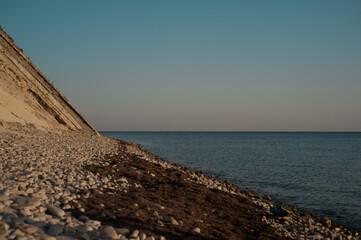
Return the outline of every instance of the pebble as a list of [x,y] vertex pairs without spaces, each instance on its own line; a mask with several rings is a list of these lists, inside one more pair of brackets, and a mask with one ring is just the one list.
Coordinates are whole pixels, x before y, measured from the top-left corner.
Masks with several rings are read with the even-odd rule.
[[8,229],[7,231],[3,226],[0,226],[0,239],[5,239],[5,238],[9,233]]
[[118,179],[119,182],[124,183],[128,183],[128,180],[124,177],[122,177]]
[[130,240],[140,240],[138,235],[137,237],[134,237],[128,239]]
[[32,215],[32,213],[29,209],[28,207],[25,207],[18,212],[20,212],[22,216],[28,216]]
[[193,228],[192,232],[198,234],[202,233],[201,232],[200,228],[198,227],[194,227],[196,228]]
[[20,209],[26,207],[31,210],[36,208],[36,207],[40,206],[41,203],[39,199],[37,199],[29,197],[19,197],[15,199],[14,206],[15,208]]
[[47,205],[47,211],[53,215],[55,216],[62,217],[65,215],[65,212],[61,209],[55,206],[51,205]]
[[55,225],[51,225],[48,230],[47,233],[52,236],[57,236],[63,232],[64,228],[64,226],[59,224],[53,224]]
[[56,240],[56,238],[55,237],[44,234],[43,234],[39,236],[39,239],[42,240]]
[[7,188],[5,188],[1,190],[0,193],[0,197],[1,195],[5,196],[9,196],[10,194],[10,190]]
[[74,235],[77,239],[84,240],[90,240],[90,237],[85,233],[77,233]]
[[129,229],[125,228],[117,228],[115,229],[118,234],[121,234],[125,236],[128,236],[130,232]]
[[87,234],[91,239],[99,237],[101,233],[99,232],[101,231],[95,230],[91,231],[88,231]]
[[89,219],[87,216],[83,215],[81,215],[81,217],[80,215],[78,219],[83,222],[87,222]]
[[130,234],[129,238],[134,238],[138,236],[139,234],[139,230],[135,230]]
[[8,200],[9,199],[8,195],[2,194],[0,194],[0,201],[3,201],[1,202]]
[[20,226],[20,229],[24,232],[28,234],[33,234],[37,232],[38,231],[38,227],[33,225],[25,224],[24,224]]
[[179,225],[179,224],[171,215],[169,218],[169,222],[174,225]]
[[93,226],[97,228],[99,228],[101,226],[101,222],[96,220],[87,220],[86,223],[88,225]]
[[154,211],[153,214],[155,216],[160,220],[163,220],[163,216],[159,215],[160,214],[156,211]]
[[116,239],[118,236],[115,230],[112,226],[105,226],[100,228],[100,232],[101,236],[106,236],[111,238]]
[[88,231],[92,231],[93,229],[91,226],[87,225],[82,225],[76,228],[78,229],[76,231],[80,233],[84,233]]
[[140,240],[145,240],[147,237],[145,233],[141,232],[138,237],[139,237]]
[[32,193],[30,196],[33,198],[39,199],[43,199],[47,198],[45,193],[43,192],[41,193]]
[[165,207],[159,204],[155,204],[157,203],[153,204],[160,209],[163,210],[165,209]]
[[76,239],[68,236],[59,236],[55,239],[60,240],[74,240]]

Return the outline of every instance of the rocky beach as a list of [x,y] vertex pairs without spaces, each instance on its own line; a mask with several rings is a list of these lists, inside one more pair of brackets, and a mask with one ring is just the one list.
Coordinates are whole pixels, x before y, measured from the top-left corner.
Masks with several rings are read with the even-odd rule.
[[48,132],[36,129],[33,125],[24,126],[19,124],[2,122],[0,129],[1,192],[0,197],[0,239],[7,239],[233,239],[358,239],[357,234],[335,224],[326,218],[314,219],[309,214],[303,213],[289,207],[271,203],[267,197],[260,197],[248,192],[239,190],[233,184],[205,176],[200,172],[194,172],[183,166],[165,161],[133,144],[87,132],[64,130]]
[[201,172],[195,172],[185,166],[168,162],[134,144],[100,135],[39,70],[5,32],[0,27],[0,239],[32,240],[109,239],[135,240],[174,239],[231,239],[235,240],[248,239],[339,239],[359,239],[358,234],[335,223],[326,217],[315,217],[294,207],[272,201],[269,196],[259,196],[254,193],[240,189],[234,184],[213,176],[206,176]]

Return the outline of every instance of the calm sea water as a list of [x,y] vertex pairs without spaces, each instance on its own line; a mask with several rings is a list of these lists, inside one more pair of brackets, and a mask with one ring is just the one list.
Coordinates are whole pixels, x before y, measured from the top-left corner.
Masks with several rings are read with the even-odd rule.
[[167,160],[187,166],[194,170],[201,170],[209,174],[220,175],[223,179],[227,179],[239,185],[242,190],[248,187],[260,194],[269,194],[275,198],[284,200],[288,203],[294,204],[306,210],[330,217],[334,220],[346,226],[361,230],[361,133],[280,133],[238,132],[101,132],[101,134],[139,144],[149,151]]

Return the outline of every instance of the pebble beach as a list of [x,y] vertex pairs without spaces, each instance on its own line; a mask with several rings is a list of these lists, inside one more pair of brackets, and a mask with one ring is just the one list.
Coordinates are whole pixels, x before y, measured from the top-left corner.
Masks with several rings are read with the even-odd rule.
[[56,130],[50,132],[39,130],[34,127],[2,122],[0,126],[0,239],[39,239],[43,240],[96,239],[217,239],[359,239],[358,233],[344,228],[330,221],[327,217],[317,218],[286,205],[278,205],[266,196],[261,197],[249,192],[239,189],[232,183],[220,181],[212,176],[206,176],[200,172],[194,172],[186,167],[165,161],[134,144],[82,131]]

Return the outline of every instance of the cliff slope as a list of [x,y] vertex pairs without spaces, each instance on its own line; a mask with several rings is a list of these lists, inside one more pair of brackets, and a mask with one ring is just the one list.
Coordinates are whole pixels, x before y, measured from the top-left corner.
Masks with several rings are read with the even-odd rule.
[[97,133],[96,131],[81,115],[70,103],[37,68],[30,60],[29,58],[25,56],[20,48],[16,46],[12,38],[5,33],[0,26],[0,123],[19,123],[23,125],[31,124],[38,128],[50,130],[53,129],[63,129],[80,130]]

